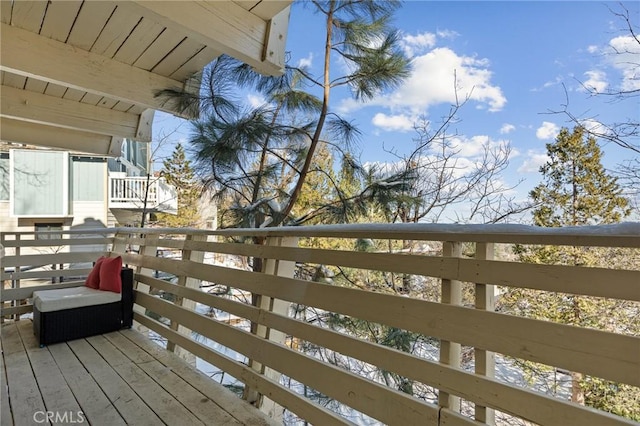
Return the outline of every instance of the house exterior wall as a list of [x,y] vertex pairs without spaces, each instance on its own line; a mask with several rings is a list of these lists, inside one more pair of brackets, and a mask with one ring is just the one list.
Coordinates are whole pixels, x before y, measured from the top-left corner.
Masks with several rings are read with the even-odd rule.
[[67,152],[19,149],[13,149],[0,153],[0,230],[5,231],[33,231],[37,227],[49,225],[56,229],[60,228],[66,230],[85,227],[100,228],[115,224],[109,222],[107,191],[108,174],[106,158],[75,155],[69,155]]

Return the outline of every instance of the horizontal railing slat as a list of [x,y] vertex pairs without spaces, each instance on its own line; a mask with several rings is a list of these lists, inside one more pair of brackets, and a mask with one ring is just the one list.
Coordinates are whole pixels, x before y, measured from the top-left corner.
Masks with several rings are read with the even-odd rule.
[[636,386],[640,386],[640,359],[636,356],[640,348],[640,338],[524,318],[403,297],[334,286],[294,279],[274,276],[187,261],[181,261],[129,254],[122,256],[129,263],[180,275],[187,275],[204,280],[214,279],[216,283],[227,285],[255,293],[277,298],[400,328],[441,339],[460,343],[532,361],[568,369]]
[[25,305],[21,305],[13,307],[1,307],[0,311],[0,315],[2,316],[6,316],[18,314],[23,314],[28,313],[33,311],[33,305],[31,304],[27,304]]
[[72,282],[56,283],[34,286],[30,286],[22,288],[10,289],[4,289],[0,297],[0,301],[3,302],[17,300],[21,300],[33,297],[33,292],[36,291],[56,289],[64,288],[77,287],[85,284],[83,281],[74,281]]
[[1,243],[5,248],[12,247],[52,247],[67,246],[90,245],[109,245],[113,243],[113,237],[103,237],[99,238],[67,238],[61,239],[59,238],[55,239],[15,240],[5,240]]
[[[322,225],[291,227],[206,230],[187,228],[102,228],[62,231],[50,231],[51,234],[105,234],[118,233],[122,234],[171,235],[206,235],[226,237],[245,236],[276,237],[283,236],[300,237],[388,239],[397,240],[470,242],[484,242],[530,244],[640,248],[640,223],[629,222],[619,224],[607,225],[549,228],[525,225],[509,224],[454,224],[431,224],[425,223],[397,224],[366,224]],[[32,231],[3,232],[3,235],[34,235]]]
[[358,375],[323,362],[267,340],[262,339],[250,333],[222,323],[158,298],[137,291],[135,302],[161,315],[172,318],[192,330],[242,354],[301,382],[322,393],[346,404],[351,407],[385,423],[412,424],[437,424],[438,407],[420,401],[408,395],[367,380]]
[[37,271],[11,272],[4,272],[0,273],[0,279],[3,280],[36,279],[47,279],[55,277],[79,277],[86,276],[90,273],[91,269],[87,268],[75,268],[71,269],[53,269]]
[[8,267],[31,266],[43,266],[57,264],[92,262],[96,260],[101,256],[106,256],[109,252],[103,252],[92,251],[88,252],[68,252],[45,254],[32,254],[16,256],[6,256],[2,258],[2,267]]
[[392,371],[409,378],[462,397],[473,402],[500,410],[539,424],[556,424],[581,426],[586,424],[611,425],[624,424],[619,417],[592,410],[586,410],[581,406],[521,388],[503,383],[418,357],[387,347],[365,341],[327,329],[322,328],[270,312],[239,302],[206,293],[200,290],[183,287],[144,275],[136,274],[136,279],[155,288],[210,306],[280,331],[345,355],[353,357],[388,371]]
[[148,317],[134,313],[134,319],[141,324],[180,346],[209,363],[216,366],[227,373],[264,394],[283,406],[314,424],[323,425],[339,425],[352,424],[340,416],[298,395],[294,392],[278,383],[271,380],[239,362],[224,355]]
[[334,250],[312,249],[241,244],[227,244],[211,242],[186,241],[181,244],[186,250],[204,251],[319,264],[358,268],[389,272],[420,275],[446,279],[510,286],[531,288],[539,290],[640,301],[640,271],[555,265],[532,264],[489,260],[467,259],[388,253],[368,253]]

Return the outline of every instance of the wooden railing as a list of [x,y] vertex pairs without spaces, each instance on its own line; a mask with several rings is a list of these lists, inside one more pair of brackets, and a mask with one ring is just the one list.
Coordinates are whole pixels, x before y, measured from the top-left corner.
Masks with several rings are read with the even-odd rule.
[[[349,416],[364,416],[386,424],[457,425],[498,423],[509,424],[578,425],[634,424],[631,420],[587,407],[494,377],[496,359],[515,365],[521,361],[544,364],[565,372],[576,372],[640,388],[640,337],[621,330],[598,330],[494,312],[496,289],[521,288],[626,301],[640,302],[640,270],[519,263],[494,256],[496,246],[523,244],[618,248],[637,258],[640,246],[640,224],[550,230],[523,226],[355,225],[220,231],[129,229],[99,230],[101,236],[69,231],[59,240],[35,240],[32,233],[1,233],[0,242],[6,252],[1,264],[3,318],[29,312],[28,298],[35,287],[26,286],[28,280],[85,275],[89,269],[68,269],[108,251],[123,257],[124,262],[137,269],[136,320],[139,327],[147,328],[167,339],[167,349],[195,355],[244,383],[243,397],[279,418],[283,407],[303,420],[317,425],[350,423]],[[364,271],[376,279],[411,276],[431,278],[427,285],[438,283],[439,300],[411,297],[390,286],[353,282],[351,286],[314,281],[302,265],[320,265],[342,271]],[[397,241],[429,242],[430,251],[377,252],[304,248],[297,240],[309,238],[342,247],[355,246],[358,239],[384,240],[391,249]],[[332,318],[410,333],[423,343],[403,351],[343,327],[328,325]],[[261,273],[223,263],[222,259],[262,259]],[[239,318],[233,323],[202,314],[202,305]],[[192,337],[192,331],[242,356],[232,357]],[[398,390],[397,382],[386,380],[390,373],[411,383],[413,392]],[[64,269],[20,271],[23,266],[64,264]],[[227,242],[232,238],[258,237],[266,242],[262,245]],[[206,292],[209,285],[227,288],[238,298]],[[158,278],[159,273],[177,277],[174,283]],[[158,257],[159,250],[175,256]],[[159,293],[172,294],[172,298],[158,297]],[[291,312],[308,312],[305,318]],[[61,282],[46,286],[72,285]],[[77,249],[92,246],[91,252]]]

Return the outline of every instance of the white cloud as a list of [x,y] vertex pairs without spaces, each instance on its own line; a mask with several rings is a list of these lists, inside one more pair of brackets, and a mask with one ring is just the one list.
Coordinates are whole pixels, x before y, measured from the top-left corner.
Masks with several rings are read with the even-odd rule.
[[537,152],[533,150],[528,150],[527,155],[522,164],[517,170],[518,173],[523,173],[538,172],[541,166],[543,166],[549,159],[546,153]]
[[387,115],[383,113],[377,113],[372,119],[372,124],[375,126],[387,131],[398,131],[405,132],[413,129],[415,119],[405,115]]
[[629,35],[616,37],[610,40],[609,45],[611,51],[609,54],[610,61],[614,67],[621,71],[623,79],[620,89],[625,91],[640,90],[640,67],[638,64],[638,57],[640,54],[640,42],[632,36]]
[[339,112],[347,112],[352,111],[364,105],[389,107],[394,110],[407,110],[409,115],[418,115],[424,113],[431,106],[439,104],[452,104],[456,102],[456,88],[458,99],[464,99],[468,96],[470,100],[480,103],[482,108],[486,108],[490,111],[500,111],[507,102],[500,87],[491,84],[492,72],[487,68],[489,60],[457,55],[453,50],[446,48],[435,48],[428,53],[414,58],[412,74],[406,79],[401,87],[393,93],[378,98],[365,104],[345,100],[338,108]]
[[547,140],[554,139],[559,133],[560,129],[555,123],[549,122],[544,121],[540,127],[536,131],[536,138],[543,140]]
[[263,97],[258,95],[253,94],[249,94],[248,96],[247,94],[247,101],[249,105],[253,108],[256,108],[265,105],[266,101],[267,100]]
[[580,125],[584,127],[588,132],[598,133],[598,134],[602,133],[606,133],[606,128],[603,124],[598,121],[594,119],[582,119],[584,120],[580,120]]
[[587,47],[587,51],[590,53],[597,53],[599,50],[598,46],[594,45],[591,45]]
[[553,80],[547,81],[540,87],[535,87],[531,89],[530,90],[530,91],[535,92],[539,92],[543,90],[544,89],[554,86],[562,84],[564,77],[562,76],[555,76],[557,77]]
[[499,131],[500,134],[507,134],[515,130],[517,128],[513,125],[508,123],[504,123],[506,124],[503,124]]
[[481,154],[486,146],[491,143],[489,137],[485,135],[477,135],[470,138],[456,137],[451,140],[451,147],[452,151],[456,152],[459,157],[472,158]]
[[297,66],[300,68],[311,68],[313,59],[313,54],[311,51],[308,56],[305,58],[300,59]]
[[606,79],[606,73],[602,71],[596,70],[592,70],[584,73],[584,75],[588,77],[588,80],[583,83],[582,91],[587,91],[599,93],[603,93],[606,89],[608,87],[608,83]]
[[426,51],[426,50],[434,47],[436,43],[436,34],[426,32],[421,34],[413,35],[406,35],[402,37],[401,42],[402,47],[408,57],[413,57],[417,53]]
[[440,38],[449,39],[453,39],[460,35],[459,34],[459,33],[455,31],[451,30],[437,30],[437,36]]

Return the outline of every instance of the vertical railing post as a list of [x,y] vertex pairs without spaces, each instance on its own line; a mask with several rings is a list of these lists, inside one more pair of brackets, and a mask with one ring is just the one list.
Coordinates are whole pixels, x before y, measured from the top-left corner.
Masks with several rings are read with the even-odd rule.
[[[282,421],[284,412],[283,408],[270,399],[260,394],[254,389],[249,387],[245,387],[243,398],[258,407],[273,419],[277,421]],[[291,261],[284,261],[272,259],[267,259],[263,264],[263,272],[267,274],[292,278],[295,271],[295,262]],[[256,306],[262,310],[273,312],[282,315],[288,315],[290,303],[286,301],[262,295],[257,295],[255,302]],[[262,338],[279,343],[284,344],[286,336],[283,332],[269,328],[260,324],[253,324],[251,332]],[[276,246],[297,247],[298,243],[298,237],[268,237],[265,245]],[[272,379],[278,381],[281,374],[273,369],[269,368],[254,360],[249,360],[249,367]]]
[[[5,234],[1,233],[0,234],[0,273],[4,273],[5,271],[2,265],[4,254],[4,250]],[[4,286],[5,280],[0,279],[0,291],[4,291]],[[4,309],[6,305],[6,303],[1,301],[0,305],[0,309]],[[4,323],[4,315],[0,315],[0,323]]]
[[[150,256],[155,257],[157,253],[159,234],[145,234],[141,236],[142,240],[138,250],[140,255],[145,256]],[[148,294],[150,291],[150,286],[146,284],[136,281],[134,281],[134,289],[140,292]],[[135,274],[153,276],[153,269],[149,268],[145,268],[138,264],[135,269]],[[141,315],[146,315],[145,308],[134,304],[134,313],[138,313]],[[146,332],[147,328],[137,323],[136,329],[142,332]]]
[[[495,311],[495,286],[489,284],[475,283],[475,309]],[[484,376],[493,378],[495,375],[495,353],[476,348],[474,352],[475,360],[475,373]],[[491,426],[495,425],[495,410],[476,404],[475,407],[475,419]],[[494,243],[477,243],[475,257],[479,260],[493,260],[494,256]]]
[[[167,341],[167,350],[172,351],[195,366],[195,356],[189,352],[184,350],[171,341]],[[204,259],[204,251],[196,251],[182,248],[182,260],[187,260],[202,263]],[[177,281],[177,286],[199,289],[201,280],[183,275],[179,275]],[[176,305],[184,307],[191,310],[195,310],[196,302],[190,299],[185,299],[177,295],[174,301]],[[170,328],[179,332],[190,337],[192,331],[171,318]],[[187,234],[185,238],[185,243],[192,241],[207,241],[207,235],[199,235]]]
[[[16,243],[15,250],[15,254],[16,258],[19,258],[21,253],[21,249],[20,245],[21,235],[16,233],[15,238]],[[20,278],[12,279],[12,288],[19,289],[21,282]],[[13,270],[17,277],[20,277],[21,273],[21,265],[16,265]],[[14,300],[11,305],[15,307],[19,306],[21,300]],[[13,317],[14,321],[19,321],[21,315],[17,313]],[[38,238],[35,236],[34,234],[34,238]]]
[[[462,285],[460,281],[448,279],[441,279],[441,303],[455,305],[462,305]],[[456,368],[460,367],[461,357],[461,344],[442,340],[440,342],[440,362]],[[439,406],[447,408],[453,411],[460,412],[460,398],[441,390],[439,391],[438,402]],[[449,257],[458,258],[462,256],[462,244],[459,242],[443,242],[443,257]]]

